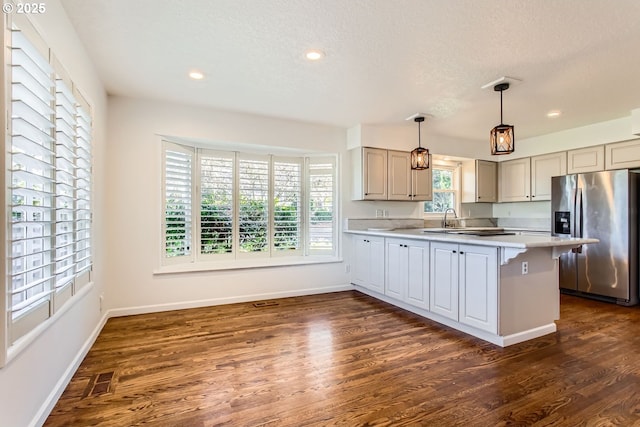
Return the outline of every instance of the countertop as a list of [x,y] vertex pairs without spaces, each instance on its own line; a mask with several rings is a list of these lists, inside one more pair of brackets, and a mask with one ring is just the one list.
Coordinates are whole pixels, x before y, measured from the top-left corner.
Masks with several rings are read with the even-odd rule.
[[[560,237],[536,234],[528,234],[524,232],[513,235],[479,236],[460,234],[455,234],[447,232],[433,232],[434,229],[416,228],[409,228],[405,229],[381,230],[346,230],[344,233],[374,236],[423,240],[498,247],[526,249],[531,248],[554,247],[576,247],[583,244],[598,243],[599,239],[587,238],[580,238]],[[426,232],[423,230],[431,230]]]

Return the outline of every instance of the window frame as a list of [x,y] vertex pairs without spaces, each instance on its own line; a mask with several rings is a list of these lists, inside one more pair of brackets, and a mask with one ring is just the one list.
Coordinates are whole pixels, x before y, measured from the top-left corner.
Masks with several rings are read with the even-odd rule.
[[[154,272],[159,274],[175,272],[260,267],[272,265],[292,265],[321,262],[339,262],[338,214],[339,212],[338,155],[321,153],[302,154],[278,147],[249,146],[252,149],[243,150],[245,144],[237,144],[233,151],[223,144],[219,147],[214,144],[193,144],[177,139],[162,137],[161,151],[162,163],[162,175],[161,190],[162,196],[160,249],[159,254],[159,268]],[[202,167],[201,158],[207,155],[211,156],[222,155],[233,156],[233,245],[231,253],[217,254],[204,254],[201,250],[201,235]],[[166,151],[175,149],[176,146],[193,152],[192,171],[192,234],[191,241],[197,246],[188,257],[167,258],[165,251],[166,227],[165,221],[166,191]],[[269,175],[268,204],[268,251],[254,253],[244,253],[239,250],[239,214],[240,210],[239,185],[239,159],[249,159],[268,160]],[[300,209],[298,222],[300,229],[298,233],[299,249],[279,251],[275,248],[274,185],[275,174],[273,165],[278,162],[300,164]],[[332,187],[329,197],[332,205],[330,225],[331,245],[330,250],[311,250],[310,223],[309,213],[310,181],[309,172],[311,165],[319,164],[330,165],[330,180]]]
[[[441,190],[434,187],[432,189],[434,199],[436,193],[454,193],[454,205],[453,207],[457,213],[461,212],[461,199],[462,195],[461,186],[461,164],[457,163],[440,160],[434,160],[431,167],[434,169],[452,171],[453,189],[449,190]],[[423,217],[426,219],[442,218],[444,212],[428,212],[424,211],[426,202],[423,205]]]

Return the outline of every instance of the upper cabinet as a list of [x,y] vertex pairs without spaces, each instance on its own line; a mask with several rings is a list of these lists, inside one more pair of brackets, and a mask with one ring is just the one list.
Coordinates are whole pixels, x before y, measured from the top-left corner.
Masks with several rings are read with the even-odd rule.
[[547,200],[551,200],[551,177],[555,176],[566,175],[567,171],[567,161],[566,152],[550,154],[506,161],[500,163],[500,202],[511,202]]
[[409,152],[371,148],[352,149],[353,200],[388,200],[411,201],[426,201],[432,199],[432,169],[420,170],[411,170]]
[[567,173],[570,174],[601,171],[604,170],[605,164],[605,147],[601,145],[579,149],[571,150],[567,151]]
[[498,202],[498,186],[497,188],[498,165],[496,162],[480,160],[468,161],[462,164],[462,203],[489,202]]
[[530,201],[531,175],[531,168],[530,157],[500,162],[499,167],[500,184],[499,189],[499,197],[501,202],[511,202]]
[[407,152],[387,150],[388,164],[388,186],[388,200],[411,200],[412,191],[410,153]]
[[606,170],[613,169],[618,169],[635,168],[640,167],[640,139],[636,139],[627,141],[605,145],[606,154],[605,157],[606,161],[605,166]]
[[387,200],[388,196],[387,189],[387,175],[388,171],[387,160],[387,150],[371,148],[352,149],[353,192],[352,198],[355,200]]
[[546,155],[531,157],[531,200],[535,201],[540,200],[551,200],[551,177],[556,176],[567,175],[567,156],[566,152],[559,152]]

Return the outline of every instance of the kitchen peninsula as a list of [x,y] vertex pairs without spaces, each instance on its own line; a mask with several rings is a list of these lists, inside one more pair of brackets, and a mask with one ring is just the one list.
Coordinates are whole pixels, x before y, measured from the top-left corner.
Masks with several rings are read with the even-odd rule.
[[559,318],[558,258],[560,254],[589,243],[596,243],[597,239],[562,238],[522,233],[506,233],[467,229],[433,229],[413,228],[389,230],[371,229],[344,231],[351,235],[352,255],[351,281],[359,291],[417,314],[500,346],[504,347],[555,332],[556,328],[555,320]]

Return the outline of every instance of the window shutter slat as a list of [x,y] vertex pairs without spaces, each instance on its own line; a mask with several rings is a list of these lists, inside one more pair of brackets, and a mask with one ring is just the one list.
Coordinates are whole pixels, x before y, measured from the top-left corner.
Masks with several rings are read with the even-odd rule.
[[206,153],[201,156],[200,163],[200,192],[201,196],[200,217],[200,251],[202,255],[215,254],[228,254],[233,252],[233,220],[234,212],[233,177],[234,155],[226,153]]
[[274,171],[274,249],[277,251],[286,251],[290,252],[302,249],[302,240],[301,236],[302,226],[301,206],[302,194],[302,161],[287,161],[275,159],[273,163]]
[[239,230],[239,252],[246,253],[267,252],[269,248],[269,237],[268,233],[269,223],[269,159],[240,158],[238,162],[239,198],[238,226]]
[[191,194],[192,182],[192,173],[193,153],[179,151],[165,150],[165,157],[165,257],[170,258],[191,255],[191,215],[192,198]]

